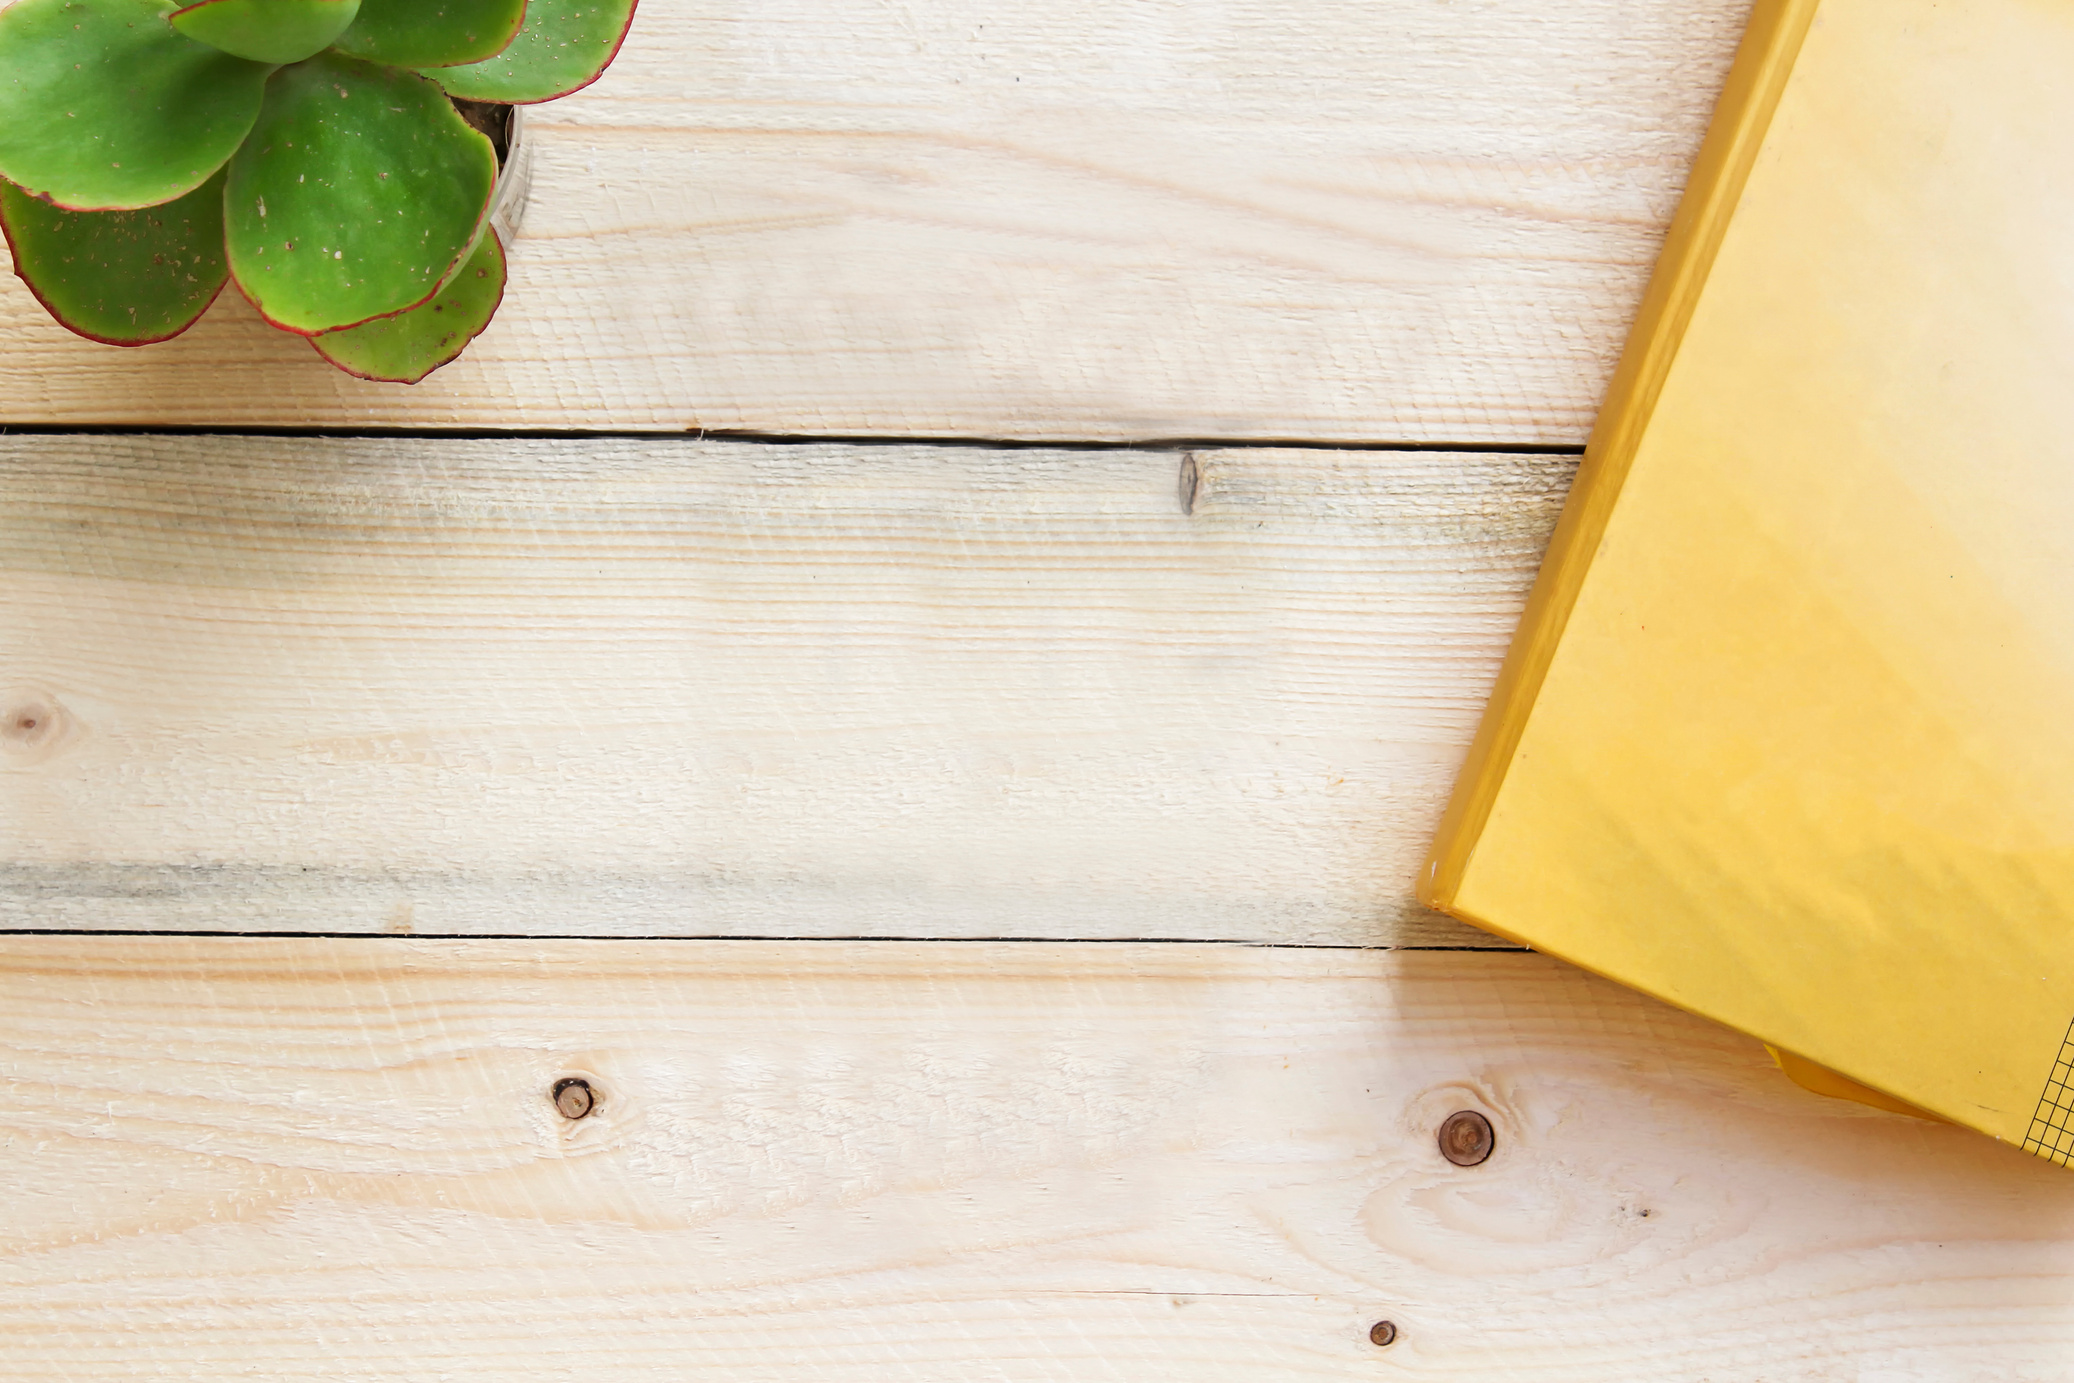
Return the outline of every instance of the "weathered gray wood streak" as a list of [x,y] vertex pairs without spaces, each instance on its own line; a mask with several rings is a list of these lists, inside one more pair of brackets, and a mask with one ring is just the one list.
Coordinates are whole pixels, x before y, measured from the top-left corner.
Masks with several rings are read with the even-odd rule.
[[1193,515],[1176,498],[1180,452],[562,440],[34,437],[0,440],[0,560],[11,596],[0,629],[0,820],[6,827],[0,917],[8,926],[637,935],[1184,937],[1367,944],[1487,944],[1412,902],[1409,885],[1493,677],[1573,468],[1569,457],[1304,451],[1200,451]]
[[49,322],[22,285],[0,274],[0,422],[752,429],[793,434],[1135,439],[1173,437],[1578,443],[1588,428],[1740,32],[1749,0],[1053,0],[1009,6],[933,0],[645,0],[621,60],[593,89],[535,111],[536,180],[500,318],[462,361],[413,389],[349,380],[294,337],[265,329],[233,290],[188,337],[136,351],[90,345]]

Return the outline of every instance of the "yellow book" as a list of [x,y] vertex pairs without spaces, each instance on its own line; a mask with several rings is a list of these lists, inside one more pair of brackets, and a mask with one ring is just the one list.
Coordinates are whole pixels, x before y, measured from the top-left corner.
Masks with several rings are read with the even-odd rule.
[[2074,1149],[2074,492],[2074,0],[1760,0],[1531,601],[1420,885],[1428,904],[1763,1038],[1803,1084],[1947,1117],[2066,1165]]

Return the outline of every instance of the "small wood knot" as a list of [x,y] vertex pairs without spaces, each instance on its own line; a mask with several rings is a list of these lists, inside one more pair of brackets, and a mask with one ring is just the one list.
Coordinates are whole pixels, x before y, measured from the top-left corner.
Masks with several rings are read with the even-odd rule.
[[1451,1114],[1441,1125],[1438,1134],[1438,1142],[1441,1153],[1452,1164],[1465,1167],[1479,1165],[1490,1156],[1495,1144],[1494,1132],[1488,1119],[1481,1113],[1471,1110],[1462,1110]]
[[557,1081],[552,1088],[552,1100],[558,1112],[564,1117],[572,1121],[581,1119],[592,1113],[596,1103],[596,1095],[587,1080],[571,1077]]
[[0,754],[13,764],[34,764],[57,753],[76,728],[65,708],[52,698],[40,692],[0,692]]
[[1200,480],[1199,466],[1195,453],[1183,453],[1178,476],[1178,496],[1183,515],[1192,515],[1198,492]]
[[1370,1342],[1379,1347],[1387,1347],[1395,1342],[1398,1332],[1394,1323],[1388,1320],[1379,1320],[1370,1328],[1369,1335]]
[[41,702],[32,701],[13,707],[0,720],[0,735],[11,741],[32,747],[51,737],[55,729],[54,721],[56,714],[53,708]]

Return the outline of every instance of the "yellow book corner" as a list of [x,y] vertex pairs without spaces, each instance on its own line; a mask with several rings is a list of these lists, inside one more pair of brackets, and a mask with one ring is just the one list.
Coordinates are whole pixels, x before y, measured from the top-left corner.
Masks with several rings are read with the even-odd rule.
[[1428,904],[1754,1034],[1808,1087],[1975,1127],[2066,1165],[2074,1149],[2074,573],[2074,176],[2074,5],[2058,0],[1761,0],[1751,24],[1515,641],[1419,885]]

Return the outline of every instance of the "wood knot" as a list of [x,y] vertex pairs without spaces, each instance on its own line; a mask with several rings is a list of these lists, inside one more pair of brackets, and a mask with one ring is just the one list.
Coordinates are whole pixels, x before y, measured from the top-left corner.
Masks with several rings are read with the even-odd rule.
[[1452,1164],[1465,1167],[1481,1164],[1492,1154],[1495,1141],[1493,1128],[1486,1116],[1474,1110],[1461,1110],[1450,1115],[1443,1121],[1438,1132],[1438,1145],[1443,1156]]
[[1399,1333],[1394,1323],[1388,1320],[1379,1320],[1370,1328],[1369,1337],[1371,1343],[1379,1347],[1387,1347],[1394,1343]]
[[71,727],[71,717],[52,697],[31,693],[18,693],[12,696],[0,696],[0,751],[18,761],[34,761],[48,756],[66,738]]
[[588,1081],[577,1077],[560,1079],[552,1086],[551,1097],[558,1112],[568,1120],[580,1120],[593,1112],[598,1101],[598,1096]]
[[1180,465],[1177,484],[1178,499],[1184,515],[1192,515],[1195,505],[1200,483],[1200,468],[1195,452],[1183,453]]

